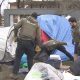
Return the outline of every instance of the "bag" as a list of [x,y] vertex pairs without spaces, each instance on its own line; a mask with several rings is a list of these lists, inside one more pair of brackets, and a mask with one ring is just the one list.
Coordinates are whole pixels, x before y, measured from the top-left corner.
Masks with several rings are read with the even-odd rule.
[[38,62],[40,63],[35,63],[29,72],[26,76],[24,80],[63,80],[63,76],[62,73],[50,65],[49,64]]
[[41,51],[41,52],[36,54],[34,57],[35,62],[43,62],[47,61],[49,57],[46,51],[44,50],[46,49],[42,50]]
[[46,61],[46,63],[51,65],[52,66],[57,69],[60,69],[61,61],[62,60],[58,60],[50,59]]

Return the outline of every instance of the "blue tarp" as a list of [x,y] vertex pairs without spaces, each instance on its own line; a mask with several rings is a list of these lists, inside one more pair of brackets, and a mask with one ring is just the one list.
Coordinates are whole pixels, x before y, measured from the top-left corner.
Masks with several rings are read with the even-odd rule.
[[[42,15],[38,16],[37,20],[39,25],[41,29],[49,35],[52,39],[57,39],[55,40],[66,42],[67,44],[65,47],[68,52],[70,52],[71,55],[74,55],[74,45],[72,44],[72,40],[71,27],[68,21],[67,22],[67,18],[66,20],[64,16],[52,15],[48,15],[50,14],[46,15]],[[61,52],[57,50],[55,53],[56,54],[60,55],[62,60],[67,60],[68,58],[66,55]]]

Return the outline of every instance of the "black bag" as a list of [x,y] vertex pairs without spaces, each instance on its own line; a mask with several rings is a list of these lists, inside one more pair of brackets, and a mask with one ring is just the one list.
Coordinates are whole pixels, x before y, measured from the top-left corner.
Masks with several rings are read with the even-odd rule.
[[41,52],[36,54],[34,57],[34,60],[37,62],[43,62],[47,61],[49,56],[48,55],[46,51],[45,50],[41,50]]
[[46,63],[51,65],[52,66],[57,69],[60,69],[61,60],[58,60],[50,59],[46,61]]
[[72,73],[73,74],[76,76],[80,76],[80,60],[79,60],[75,62],[74,62],[72,66],[70,66],[70,70]]

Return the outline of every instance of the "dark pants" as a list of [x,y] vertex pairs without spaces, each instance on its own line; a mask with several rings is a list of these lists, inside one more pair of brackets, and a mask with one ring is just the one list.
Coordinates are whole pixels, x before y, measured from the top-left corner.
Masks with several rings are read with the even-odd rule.
[[[69,60],[74,60],[73,56],[68,52],[64,46],[58,46],[54,49],[56,49],[62,52],[68,57],[71,59]],[[53,53],[52,52],[52,50],[48,52],[50,53],[49,54]],[[55,50],[54,51],[55,53]]]
[[75,42],[75,47],[74,54],[76,54],[80,56],[80,47],[79,42]]
[[27,40],[18,40],[17,45],[15,58],[14,62],[13,73],[16,74],[18,73],[19,69],[20,62],[22,57],[24,53],[27,55],[28,69],[30,70],[33,64],[33,58],[35,54],[34,51],[34,42],[30,40],[25,41]]

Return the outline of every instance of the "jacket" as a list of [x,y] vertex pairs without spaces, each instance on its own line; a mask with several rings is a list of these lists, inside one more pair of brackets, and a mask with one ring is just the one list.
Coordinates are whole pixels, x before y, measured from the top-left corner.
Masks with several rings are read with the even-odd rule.
[[40,39],[39,27],[35,24],[30,22],[27,18],[24,18],[20,20],[14,27],[14,33],[15,37],[19,38],[17,39],[26,40],[32,40],[36,41],[37,45],[38,43],[39,45]]
[[80,36],[79,27],[74,28],[72,29],[73,41],[76,42],[80,42]]

